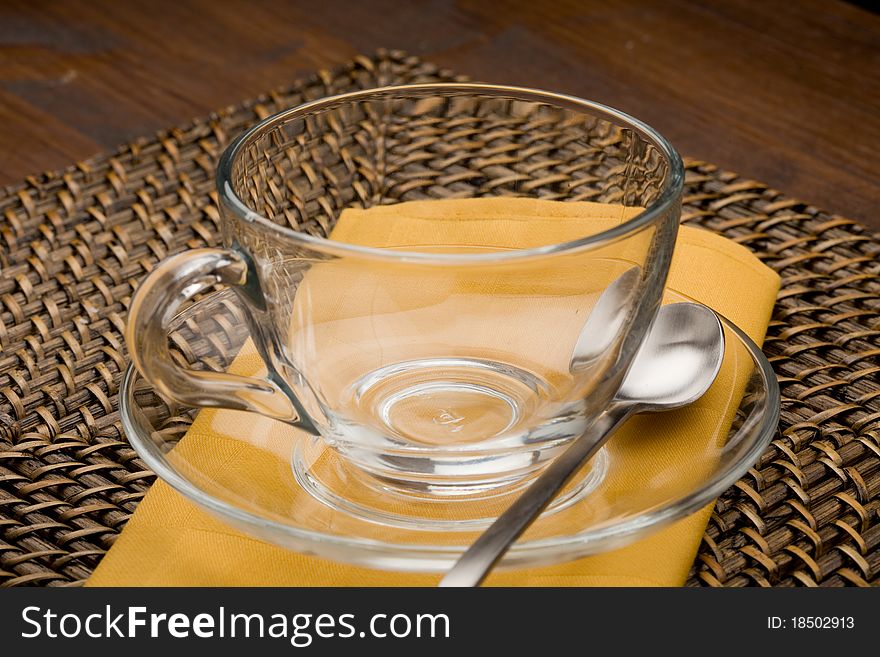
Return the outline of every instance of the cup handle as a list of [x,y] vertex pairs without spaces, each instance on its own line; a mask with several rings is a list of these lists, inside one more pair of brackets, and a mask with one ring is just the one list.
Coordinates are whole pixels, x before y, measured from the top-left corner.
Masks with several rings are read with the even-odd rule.
[[313,424],[283,380],[274,374],[271,366],[268,380],[225,373],[198,371],[181,367],[173,360],[168,344],[169,325],[183,304],[197,294],[219,283],[250,288],[256,279],[243,256],[230,249],[204,248],[187,251],[171,257],[158,264],[143,281],[132,298],[126,331],[126,340],[130,356],[136,368],[160,393],[177,402],[196,407],[218,407],[255,412],[300,427],[313,430]]

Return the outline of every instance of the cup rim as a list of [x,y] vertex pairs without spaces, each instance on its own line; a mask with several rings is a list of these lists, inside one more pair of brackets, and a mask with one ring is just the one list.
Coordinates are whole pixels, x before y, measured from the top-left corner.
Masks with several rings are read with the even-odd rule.
[[[217,166],[215,182],[220,200],[231,208],[239,219],[261,226],[279,237],[313,249],[334,254],[374,258],[388,261],[451,264],[509,261],[565,253],[605,244],[636,232],[666,213],[679,199],[684,185],[684,168],[681,157],[667,139],[647,124],[626,113],[606,105],[574,96],[532,88],[478,83],[453,82],[385,86],[354,91],[312,100],[267,117],[238,136],[223,152]],[[669,163],[669,172],[659,196],[641,212],[624,222],[598,233],[562,242],[530,248],[478,254],[432,253],[356,245],[316,236],[281,225],[254,211],[233,191],[231,181],[232,166],[242,149],[269,130],[316,111],[367,98],[409,93],[428,93],[433,91],[442,92],[462,91],[497,96],[513,95],[517,100],[542,101],[575,110],[587,110],[613,122],[626,124],[661,151]]]

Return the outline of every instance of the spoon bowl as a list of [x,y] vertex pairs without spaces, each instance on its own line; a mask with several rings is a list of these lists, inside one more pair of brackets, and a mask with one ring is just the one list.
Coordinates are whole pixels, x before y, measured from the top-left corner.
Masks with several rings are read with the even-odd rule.
[[643,412],[668,410],[691,404],[703,395],[717,376],[724,356],[724,336],[721,323],[713,311],[702,305],[691,303],[679,303],[662,307],[614,399],[614,404],[630,404],[629,414]]

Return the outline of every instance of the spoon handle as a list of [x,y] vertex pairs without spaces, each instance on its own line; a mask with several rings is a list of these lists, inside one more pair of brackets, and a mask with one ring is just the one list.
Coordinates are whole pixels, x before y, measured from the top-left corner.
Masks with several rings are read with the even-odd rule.
[[462,555],[439,583],[439,587],[469,587],[478,586],[521,534],[526,530],[571,478],[601,447],[618,427],[631,414],[631,405],[617,403],[610,406],[593,424],[548,465],[544,471],[526,490]]

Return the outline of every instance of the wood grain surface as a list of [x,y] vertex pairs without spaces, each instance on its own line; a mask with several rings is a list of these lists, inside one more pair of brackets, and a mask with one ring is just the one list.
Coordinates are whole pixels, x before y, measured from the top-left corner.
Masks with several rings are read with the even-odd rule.
[[638,116],[664,133],[683,154],[715,163],[771,185],[794,196],[880,229],[880,16],[861,6],[836,0],[611,1],[479,0],[326,0],[292,1],[152,0],[148,2],[3,0],[0,4],[0,187],[30,174],[59,167],[130,140],[289,83],[299,76],[381,47],[402,49],[483,81],[534,86],[575,94],[607,103]]

